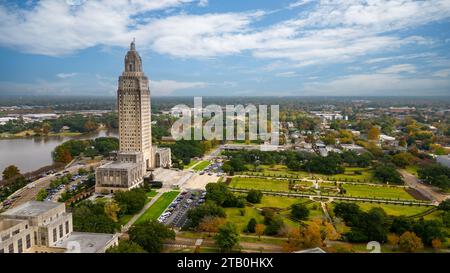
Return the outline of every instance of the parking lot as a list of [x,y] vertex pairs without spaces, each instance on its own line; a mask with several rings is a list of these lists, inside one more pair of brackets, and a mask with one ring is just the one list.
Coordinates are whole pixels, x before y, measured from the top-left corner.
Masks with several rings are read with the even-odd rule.
[[204,191],[184,191],[177,197],[167,209],[159,218],[158,221],[170,226],[180,228],[184,226],[187,222],[187,211],[205,202],[205,198],[206,192]]
[[86,183],[88,179],[88,175],[73,175],[68,184],[63,184],[54,189],[50,189],[50,188],[47,189],[48,195],[45,201],[52,201],[57,202],[61,196],[64,192],[76,191],[78,187],[79,187]]

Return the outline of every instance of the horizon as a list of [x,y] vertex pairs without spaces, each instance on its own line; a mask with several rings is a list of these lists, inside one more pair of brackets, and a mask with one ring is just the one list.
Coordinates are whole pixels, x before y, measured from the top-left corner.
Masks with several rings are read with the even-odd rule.
[[424,93],[431,97],[448,97],[450,93],[450,4],[447,0],[421,2],[409,0],[401,2],[383,1],[313,1],[309,0],[257,1],[172,0],[158,1],[117,1],[113,3],[102,0],[70,1],[41,0],[37,1],[5,1],[0,3],[0,97],[42,96],[73,97],[113,97],[117,90],[117,80],[123,69],[123,59],[131,41],[136,37],[136,47],[143,59],[144,72],[150,78],[150,87],[153,97],[187,97],[191,96],[234,97],[422,97]]

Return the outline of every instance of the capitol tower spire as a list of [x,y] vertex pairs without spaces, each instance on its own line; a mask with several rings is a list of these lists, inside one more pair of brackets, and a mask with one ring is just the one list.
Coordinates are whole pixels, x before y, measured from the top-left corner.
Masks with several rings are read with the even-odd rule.
[[142,60],[139,54],[136,49],[135,40],[134,38],[130,45],[130,49],[127,53],[125,59],[125,72],[136,73],[141,73],[143,72],[142,65]]
[[142,64],[142,60],[136,49],[135,39],[130,45],[130,49],[126,54],[124,61],[124,71],[119,78],[117,97],[119,128],[119,150],[116,160],[97,169],[96,174],[96,193],[110,193],[119,190],[126,190],[141,186],[144,178],[148,172],[158,167],[170,167],[171,163],[170,149],[157,148],[152,146],[151,118],[151,101],[149,85],[149,81],[143,71]]

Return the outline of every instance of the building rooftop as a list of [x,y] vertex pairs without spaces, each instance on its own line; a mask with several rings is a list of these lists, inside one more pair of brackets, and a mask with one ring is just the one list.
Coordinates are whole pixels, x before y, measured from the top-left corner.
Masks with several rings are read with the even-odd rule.
[[443,155],[441,156],[437,156],[436,158],[437,162],[444,166],[449,167],[450,167],[450,156],[448,155]]
[[[111,241],[115,239],[116,235],[112,234],[93,233],[89,233],[73,232],[70,236],[63,240],[58,242],[54,247],[63,248],[67,248],[72,246],[72,242],[78,243],[80,247],[80,253],[97,253],[102,251],[105,247],[109,245]],[[70,249],[69,250],[70,253]]]
[[40,215],[58,207],[65,204],[64,203],[44,202],[33,201],[30,201],[28,202],[23,204],[15,208],[10,209],[0,215],[5,216],[9,216],[30,217],[36,217]]
[[97,169],[110,169],[127,170],[132,169],[139,165],[138,163],[129,162],[125,162],[116,161],[105,164]]
[[302,250],[300,251],[296,251],[293,253],[327,253],[324,250],[319,247],[317,247],[315,248]]
[[20,220],[4,219],[5,220],[0,220],[0,232],[7,230],[24,222],[24,220]]

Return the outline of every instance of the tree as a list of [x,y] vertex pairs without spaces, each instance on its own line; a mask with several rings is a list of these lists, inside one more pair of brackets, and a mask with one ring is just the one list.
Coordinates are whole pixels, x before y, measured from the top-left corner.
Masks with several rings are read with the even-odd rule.
[[105,214],[104,205],[101,203],[96,203],[89,201],[84,201],[74,208],[73,213],[73,226],[75,231],[83,232],[104,233],[115,233],[119,228],[118,224],[111,219]]
[[6,167],[3,172],[3,180],[8,180],[16,177],[20,175],[20,171],[17,166],[13,165],[9,165],[11,166]]
[[437,239],[433,239],[432,242],[432,246],[435,251],[439,251],[440,248],[441,250],[442,244],[441,240]]
[[439,210],[446,211],[450,211],[450,199],[448,199],[443,201],[439,204],[438,208]]
[[120,208],[121,215],[127,214],[131,215],[136,213],[140,211],[144,206],[147,199],[147,195],[144,189],[139,188],[137,189],[133,189],[129,191],[118,191],[114,193],[113,199],[116,201]]
[[65,149],[63,149],[62,151],[61,149],[61,154],[59,156],[57,161],[59,162],[66,163],[64,164],[70,163],[73,159],[72,155],[71,155],[70,151],[69,151]]
[[46,197],[47,199],[48,193],[46,189],[41,189],[38,193],[36,197],[36,201],[44,201],[45,199]]
[[118,204],[114,200],[104,204],[104,207],[105,213],[109,218],[115,222],[118,222],[118,216],[117,216],[120,210],[120,208]]
[[445,211],[442,215],[442,221],[445,227],[448,227],[446,228],[450,227],[450,211]]
[[259,241],[260,240],[262,235],[263,235],[265,230],[265,226],[262,224],[256,224],[255,228],[255,232],[258,237]]
[[291,210],[291,214],[294,219],[299,220],[306,220],[309,216],[310,211],[309,210],[306,205],[302,204],[303,203],[300,203],[292,205]]
[[402,234],[407,231],[411,231],[413,226],[414,222],[411,218],[408,218],[404,216],[400,216],[394,218],[390,228],[390,231],[400,236]]
[[211,216],[224,218],[226,215],[224,209],[213,202],[209,201],[207,201],[207,202],[195,208],[191,209],[187,212],[187,217],[189,220],[187,227],[193,228],[197,228],[204,217]]
[[250,190],[247,195],[246,200],[251,203],[256,204],[260,203],[263,196],[263,193],[261,191],[257,190]]
[[256,229],[256,227],[257,223],[255,218],[251,218],[248,223],[246,229],[247,232],[251,233],[255,233]]
[[225,183],[210,183],[206,185],[206,199],[215,202],[217,205],[225,207],[241,207],[241,208],[245,206],[245,200],[242,199],[237,197],[230,191]]
[[414,162],[415,158],[414,156],[407,152],[403,152],[397,154],[392,157],[392,161],[397,167],[404,168],[409,165],[410,165]]
[[265,234],[271,236],[279,234],[279,233],[285,226],[284,222],[283,221],[280,217],[275,217],[269,221],[268,222],[265,229]]
[[150,253],[159,253],[162,251],[164,242],[166,240],[175,240],[175,232],[167,227],[165,225],[154,220],[150,220],[145,222],[138,224],[132,227],[129,231],[130,240],[138,244],[146,251]]
[[318,247],[318,246],[322,245],[322,240],[321,235],[320,226],[314,222],[307,226],[308,227],[301,230],[301,238],[303,247],[308,248]]
[[402,251],[409,252],[415,252],[423,248],[423,244],[421,239],[413,232],[411,232],[407,231],[400,236],[399,241],[399,247]]
[[380,128],[377,126],[372,126],[374,127],[370,128],[367,134],[368,140],[377,141],[378,141],[380,136],[381,132]]
[[126,240],[128,241],[123,240],[125,241],[120,241],[118,245],[110,248],[105,252],[107,253],[147,253],[140,245],[134,242],[130,241]]
[[208,232],[209,236],[210,236],[212,232],[218,232],[220,226],[224,224],[225,223],[225,219],[221,217],[205,216],[201,221],[198,228],[199,228],[199,230],[206,232]]
[[226,198],[226,195],[228,191],[228,188],[225,183],[210,183],[206,185],[206,199],[209,200],[214,201],[216,204],[221,205],[223,204]]
[[443,228],[442,223],[436,220],[431,220],[427,221],[421,219],[415,223],[412,230],[413,230],[415,234],[421,238],[422,238],[423,243],[428,246],[431,246],[432,242],[433,239],[437,239],[441,240],[441,241],[445,239],[445,232],[441,229]]
[[402,184],[403,184],[403,180],[401,176],[394,166],[387,164],[381,164],[377,166],[376,166],[374,170],[374,177],[380,180],[385,183]]
[[337,203],[333,211],[336,217],[342,218],[345,222],[351,226],[354,226],[359,220],[360,216],[362,212],[357,204],[353,203],[347,203],[341,202],[343,203]]
[[427,165],[423,167],[418,170],[419,178],[423,180],[425,182],[432,185],[436,186],[445,190],[450,188],[450,168],[444,166],[439,164],[430,164],[432,165]]
[[340,239],[341,236],[339,232],[337,232],[333,225],[329,222],[325,222],[325,229],[326,237],[328,240],[332,240],[332,241]]
[[387,236],[387,240],[389,244],[396,248],[397,247],[398,247],[400,237],[396,234],[392,233]]
[[292,228],[294,229],[290,229],[287,233],[287,237],[288,239],[283,245],[283,250],[286,252],[290,253],[299,249],[302,245],[301,235],[300,232],[299,228]]
[[42,125],[42,134],[44,135],[48,135],[51,129],[51,125],[49,123],[45,122]]
[[84,175],[88,174],[88,171],[87,170],[83,168],[79,168],[78,170],[78,174],[80,175]]
[[220,227],[218,233],[215,237],[215,241],[217,246],[221,249],[222,252],[229,252],[238,244],[239,240],[239,234],[237,233],[235,225],[231,223],[226,223],[226,224]]

